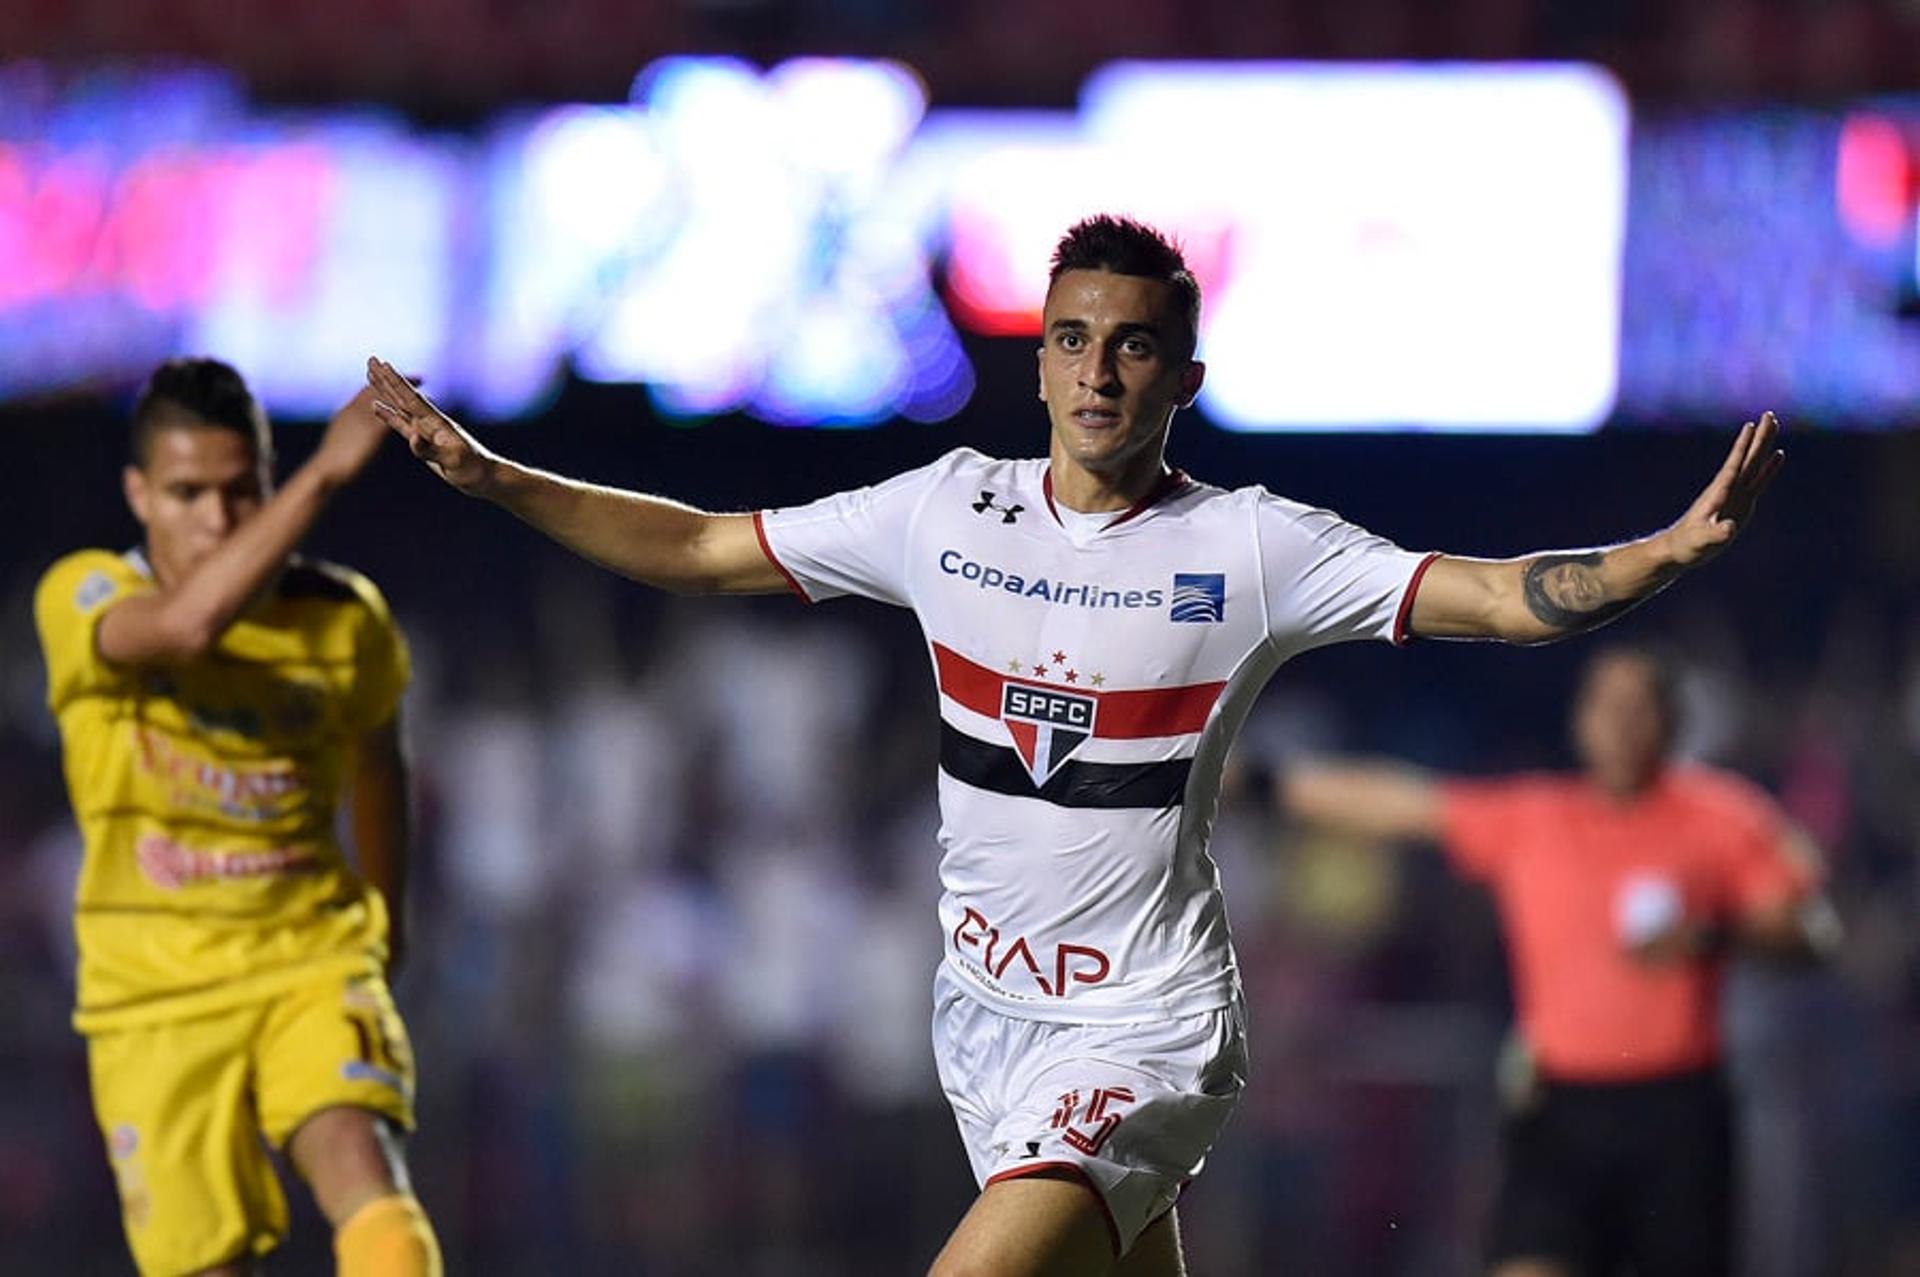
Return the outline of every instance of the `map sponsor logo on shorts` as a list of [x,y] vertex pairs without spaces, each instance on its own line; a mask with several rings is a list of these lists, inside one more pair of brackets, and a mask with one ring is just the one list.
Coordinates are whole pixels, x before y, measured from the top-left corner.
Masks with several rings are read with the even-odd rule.
[[1224,621],[1225,577],[1223,573],[1175,573],[1169,617],[1175,623],[1220,623]]

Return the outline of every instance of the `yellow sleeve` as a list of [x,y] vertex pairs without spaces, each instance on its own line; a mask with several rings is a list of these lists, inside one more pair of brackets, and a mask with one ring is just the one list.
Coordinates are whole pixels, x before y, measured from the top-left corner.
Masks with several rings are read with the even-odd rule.
[[100,620],[115,603],[153,588],[151,581],[124,557],[102,550],[83,550],[60,559],[42,577],[35,591],[34,614],[48,673],[48,703],[56,715],[77,697],[119,681],[125,674],[99,656],[94,635]]
[[366,615],[356,640],[356,666],[353,689],[348,702],[348,718],[356,731],[370,730],[392,720],[412,675],[409,649],[382,593],[366,577],[355,574],[353,584],[366,608]]

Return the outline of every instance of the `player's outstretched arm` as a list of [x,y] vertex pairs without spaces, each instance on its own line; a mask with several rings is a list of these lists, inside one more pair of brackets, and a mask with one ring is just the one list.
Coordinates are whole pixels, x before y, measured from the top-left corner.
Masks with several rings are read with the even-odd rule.
[[1748,521],[1757,500],[1779,468],[1784,456],[1775,446],[1778,425],[1771,411],[1743,426],[1720,470],[1678,521],[1657,534],[1611,547],[1545,553],[1504,560],[1484,560],[1444,556],[1436,560],[1421,582],[1409,622],[1413,633],[1428,637],[1494,638],[1517,643],[1541,643],[1589,630],[1609,622],[1725,549]]
[[1437,839],[1442,831],[1440,784],[1431,776],[1411,767],[1384,763],[1304,763],[1287,766],[1278,778],[1274,794],[1283,816],[1362,837],[1376,839]]
[[332,418],[315,452],[268,501],[181,580],[164,582],[152,593],[132,596],[112,607],[101,619],[95,637],[100,654],[112,662],[135,665],[190,660],[209,650],[280,567],[318,517],[332,495],[361,472],[386,437],[386,428],[373,411],[374,394],[364,388]]
[[576,481],[518,464],[487,449],[383,360],[368,360],[368,382],[376,394],[375,411],[438,476],[463,493],[496,503],[575,553],[631,579],[680,593],[769,593],[786,589],[785,580],[761,547],[750,516],[712,514],[673,501]]

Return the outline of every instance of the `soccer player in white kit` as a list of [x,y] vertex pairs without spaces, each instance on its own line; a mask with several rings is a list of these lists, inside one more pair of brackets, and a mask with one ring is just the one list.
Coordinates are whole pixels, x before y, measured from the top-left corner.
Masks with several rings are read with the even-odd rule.
[[941,921],[946,955],[936,978],[934,1036],[939,1071],[982,1191],[933,1264],[934,1277],[1182,1273],[1174,1200],[1201,1165],[1245,1082],[1244,1008],[1215,867],[1207,849],[1223,759],[1259,688],[1289,656],[1329,642],[1422,635],[1541,642],[1601,625],[1726,547],[1780,462],[1771,414],[1742,428],[1723,467],[1691,507],[1667,530],[1616,546],[1495,561],[1410,553],[1335,516],[1250,488],[1228,491],[1189,479],[1164,461],[1170,419],[1199,392],[1205,367],[1194,359],[1200,292],[1174,244],[1132,219],[1098,216],[1074,226],[1056,248],[1044,312],[1037,385],[1052,427],[1047,458],[1003,462],[963,449],[882,483],[791,509],[728,516],[535,471],[484,449],[383,361],[368,362],[380,414],[456,489],[494,501],[583,556],[634,579],[681,592],[858,594],[915,610],[940,692]]

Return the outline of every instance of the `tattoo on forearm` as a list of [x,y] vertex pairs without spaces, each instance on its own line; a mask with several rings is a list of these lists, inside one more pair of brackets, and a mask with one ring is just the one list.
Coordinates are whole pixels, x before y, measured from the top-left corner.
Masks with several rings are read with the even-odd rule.
[[1523,572],[1523,593],[1528,610],[1542,623],[1562,631],[1582,630],[1602,625],[1634,605],[1639,599],[1609,599],[1599,573],[1606,556],[1599,550],[1578,554],[1543,555],[1529,562]]

